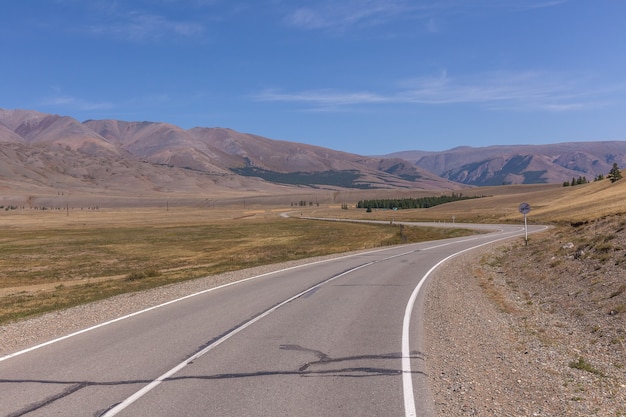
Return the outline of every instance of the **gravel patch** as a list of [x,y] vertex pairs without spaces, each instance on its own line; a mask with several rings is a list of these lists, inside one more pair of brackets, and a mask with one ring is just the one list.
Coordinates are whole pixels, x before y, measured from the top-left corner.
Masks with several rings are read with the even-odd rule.
[[[534,259],[520,254],[519,242],[485,248],[454,258],[437,270],[428,288],[425,310],[426,366],[438,416],[626,416],[626,353],[623,342],[625,330],[624,317],[613,316],[602,307],[587,306],[593,325],[583,318],[580,310],[583,300],[572,299],[573,295],[588,291],[577,276],[555,270],[553,253],[546,247],[534,248]],[[596,302],[617,293],[608,289],[607,295],[590,297]],[[524,268],[535,271],[537,277],[529,278]],[[546,239],[552,245],[553,239]]]

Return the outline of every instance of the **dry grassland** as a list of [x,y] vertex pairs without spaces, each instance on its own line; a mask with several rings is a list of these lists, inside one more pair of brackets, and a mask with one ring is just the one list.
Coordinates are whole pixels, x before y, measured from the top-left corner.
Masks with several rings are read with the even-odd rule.
[[174,209],[41,210],[3,210],[0,215],[0,323],[93,301],[121,293],[138,291],[157,286],[255,266],[387,245],[463,235],[468,231],[413,228],[286,219],[279,216],[286,208],[222,209],[194,209],[178,207]]
[[[238,200],[235,207],[184,207],[173,201],[168,207],[47,210],[0,210],[0,323],[123,293],[248,267],[384,245],[445,237],[462,233],[457,230],[431,230],[360,224],[330,223],[281,218],[280,214],[289,211],[296,215],[406,221],[467,222],[522,222],[518,207],[522,201],[532,204],[529,222],[561,224],[598,219],[610,214],[626,213],[626,180],[612,184],[606,181],[571,187],[544,185],[489,187],[467,190],[464,195],[483,195],[487,197],[455,202],[426,209],[366,212],[354,208],[358,199],[395,197],[392,191],[318,193],[316,197],[328,203],[297,207],[285,200],[279,205],[271,205],[272,199],[249,201],[244,209]],[[422,197],[428,193],[399,190],[397,197]],[[347,202],[349,209],[344,211],[335,201]]]
[[[503,391],[501,404],[496,405],[491,391],[476,396],[476,405],[468,394],[445,384],[448,415],[469,416],[487,404],[516,413],[520,404],[539,403],[544,410],[540,415],[626,415],[626,268],[626,179],[611,184],[608,180],[570,187],[547,185],[489,187],[462,191],[466,195],[486,195],[482,198],[460,201],[426,209],[366,212],[354,208],[358,200],[430,196],[434,193],[399,190],[321,192],[305,196],[273,196],[232,200],[229,207],[214,203],[197,205],[173,201],[169,207],[110,208],[97,210],[0,210],[0,324],[118,294],[248,267],[384,245],[462,235],[457,229],[407,228],[391,225],[392,221],[405,221],[522,223],[523,219],[517,208],[522,201],[531,204],[530,223],[555,225],[550,231],[531,236],[528,246],[517,240],[492,249],[470,268],[472,276],[453,279],[475,279],[492,307],[481,304],[489,320],[501,314],[514,338],[492,352],[487,349],[488,364],[476,364],[453,346],[445,345],[447,357],[459,357],[462,361],[447,363],[446,376],[461,375],[484,386],[495,377],[509,379],[512,364],[502,358],[517,358],[515,374],[540,375],[520,388],[519,398],[496,381],[494,389]],[[306,216],[386,220],[387,226],[280,218],[280,214],[289,211]],[[461,334],[467,330],[454,314],[448,324],[437,318],[437,324]],[[321,204],[293,207],[298,200],[316,201]],[[458,307],[463,309],[474,300],[461,296]],[[501,372],[491,370],[498,365]]]
[[[523,202],[530,203],[532,210],[527,219],[537,224],[568,224],[572,222],[589,221],[616,214],[626,214],[626,181],[611,183],[609,179],[572,187],[564,187],[559,184],[535,185],[517,185],[497,187],[485,187],[463,191],[464,195],[483,195],[483,198],[458,201],[425,209],[397,210],[375,210],[370,213],[356,209],[351,205],[349,210],[339,210],[336,205],[329,208],[314,209],[313,214],[322,217],[336,217],[383,220],[452,222],[453,217],[456,222],[501,223],[516,223],[524,220],[517,208]],[[381,196],[372,198],[391,198],[382,193]]]

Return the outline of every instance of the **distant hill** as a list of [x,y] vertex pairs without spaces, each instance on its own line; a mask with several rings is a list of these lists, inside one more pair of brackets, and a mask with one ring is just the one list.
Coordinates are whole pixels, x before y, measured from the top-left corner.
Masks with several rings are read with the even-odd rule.
[[372,158],[299,143],[275,140],[222,128],[196,128],[188,130],[163,122],[129,122],[114,120],[90,120],[82,123],[70,117],[47,114],[29,110],[0,110],[0,193],[77,192],[137,196],[167,193],[194,195],[232,195],[288,193],[303,189],[385,189],[456,190],[465,186],[442,178],[399,158]]
[[574,142],[544,145],[494,146],[480,148],[462,147],[440,152],[408,151],[394,153],[386,156],[396,158],[401,158],[412,162],[417,166],[449,180],[469,185],[482,186],[509,184],[563,183],[573,178],[584,177],[591,182],[598,175],[607,175],[614,162],[623,168],[626,164],[626,141],[605,141],[603,142]]

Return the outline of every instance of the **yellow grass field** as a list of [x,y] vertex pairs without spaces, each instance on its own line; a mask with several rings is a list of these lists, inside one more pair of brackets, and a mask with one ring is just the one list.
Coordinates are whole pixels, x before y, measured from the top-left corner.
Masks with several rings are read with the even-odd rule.
[[400,243],[434,239],[469,234],[462,230],[402,228],[397,226],[326,222],[279,217],[285,210],[278,208],[232,209],[205,209],[178,207],[170,210],[149,208],[87,210],[3,210],[0,215],[0,323],[119,294],[250,267]]
[[[318,216],[387,220],[451,222],[464,222],[495,223],[502,222],[511,223],[523,221],[523,215],[518,212],[519,205],[524,202],[529,203],[532,209],[528,216],[528,220],[538,224],[544,223],[548,224],[577,222],[594,220],[609,215],[626,214],[626,179],[612,183],[608,180],[595,182],[571,187],[564,187],[559,184],[537,185],[516,185],[496,187],[485,187],[461,191],[465,195],[484,195],[484,198],[458,201],[425,209],[399,210],[376,210],[371,213],[356,209],[342,210],[336,204],[330,208],[322,208],[311,211]],[[389,198],[386,194],[370,198]]]
[[[468,222],[523,222],[523,217],[518,211],[519,203],[528,202],[532,208],[528,222],[556,224],[592,220],[609,215],[626,213],[626,180],[615,182],[604,181],[571,187],[544,185],[488,187],[464,191],[465,195],[479,194],[487,197],[450,203],[426,209],[366,211],[354,208],[359,199],[421,197],[429,193],[387,190],[324,195],[321,191],[315,197],[325,202],[296,207],[286,197],[260,199],[254,204],[234,204],[229,207],[181,206],[174,201],[166,207],[44,210],[3,208],[0,212],[0,323],[18,319],[127,292],[249,267],[379,246],[456,236],[469,232],[456,229],[401,228],[390,224],[395,221]],[[303,220],[300,216],[371,219],[389,221],[388,226]],[[281,217],[288,211],[293,218]]]

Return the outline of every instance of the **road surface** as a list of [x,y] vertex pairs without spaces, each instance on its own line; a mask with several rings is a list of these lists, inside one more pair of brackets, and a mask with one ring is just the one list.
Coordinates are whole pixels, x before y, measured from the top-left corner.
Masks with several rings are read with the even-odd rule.
[[[421,340],[421,287],[435,267],[456,254],[503,239],[524,235],[523,226],[491,226],[492,233],[461,238],[384,248],[295,267],[209,290],[54,341],[0,358],[0,416],[144,416],[148,417],[169,416],[432,416],[432,401],[428,394]],[[530,232],[541,230],[540,226],[531,226]]]

